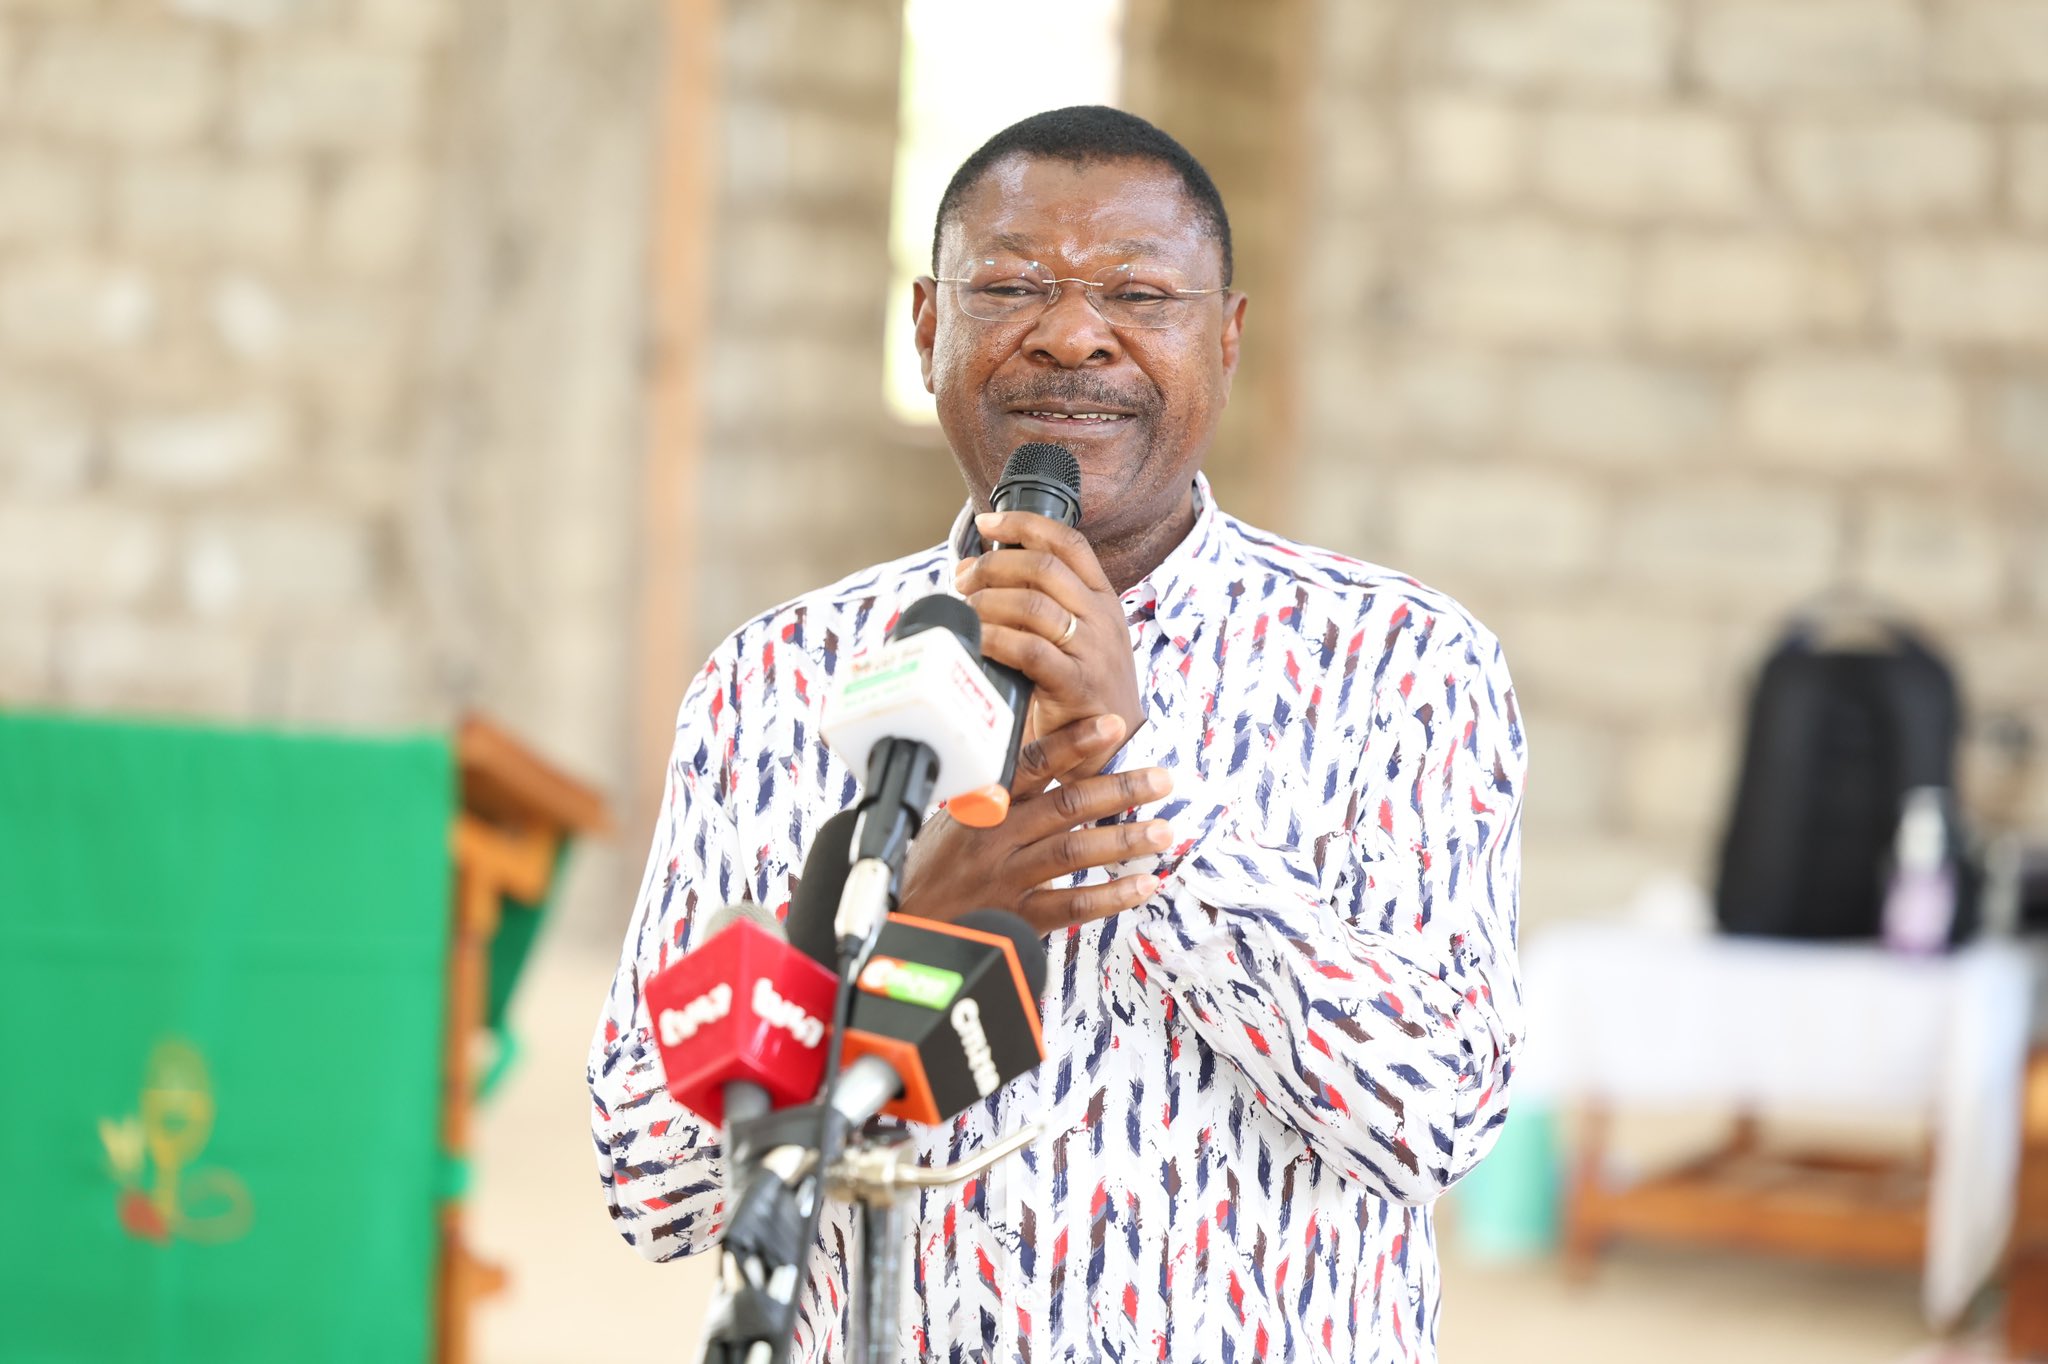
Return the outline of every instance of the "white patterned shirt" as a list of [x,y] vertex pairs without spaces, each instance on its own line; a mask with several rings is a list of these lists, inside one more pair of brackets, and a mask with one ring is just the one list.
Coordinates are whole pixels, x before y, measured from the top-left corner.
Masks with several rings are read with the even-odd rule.
[[[1222,515],[1198,478],[1198,522],[1180,546],[1123,598],[1146,719],[1112,767],[1165,766],[1171,795],[1125,817],[1169,819],[1178,839],[1163,855],[1076,875],[1074,885],[1152,870],[1163,884],[1147,904],[1049,938],[1042,1066],[919,1140],[929,1162],[951,1164],[1030,1121],[1044,1134],[979,1181],[921,1196],[901,1356],[955,1361],[1433,1361],[1439,1286],[1430,1203],[1481,1158],[1504,1120],[1521,1016],[1515,946],[1525,744],[1497,640],[1450,599],[1388,570],[1283,540]],[[820,707],[845,661],[880,644],[905,605],[951,584],[951,545],[868,570],[753,619],[719,647],[684,698],[652,855],[588,1065],[598,1166],[618,1229],[647,1258],[665,1259],[714,1247],[728,1211],[717,1135],[666,1096],[640,993],[645,980],[686,950],[712,910],[743,897],[785,912],[814,829],[857,798],[857,777],[817,739]],[[841,1358],[853,1224],[844,1207],[828,1205],[802,1298],[796,1360]]]

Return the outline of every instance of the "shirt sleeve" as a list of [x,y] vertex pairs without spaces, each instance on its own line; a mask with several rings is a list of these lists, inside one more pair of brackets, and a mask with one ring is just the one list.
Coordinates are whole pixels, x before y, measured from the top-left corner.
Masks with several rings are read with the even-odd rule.
[[1284,820],[1292,838],[1231,832],[1193,848],[1149,907],[1136,944],[1146,963],[1166,977],[1171,1004],[1204,1043],[1240,1068],[1268,1107],[1300,1131],[1320,1157],[1395,1202],[1426,1204],[1475,1166],[1503,1124],[1521,1018],[1515,944],[1525,747],[1515,700],[1497,642],[1476,626],[1447,619],[1411,669],[1388,668],[1372,693],[1351,794],[1335,793],[1343,818],[1314,833],[1314,808],[1329,808],[1314,791],[1307,821]]
[[599,1173],[611,1216],[624,1239],[650,1261],[692,1254],[716,1245],[724,1209],[724,1176],[717,1131],[674,1102],[666,1092],[642,992],[643,982],[689,950],[701,920],[742,891],[737,829],[729,807],[739,722],[735,703],[736,647],[730,640],[698,675],[682,702],[651,850],[616,973],[587,1060],[593,1138]]

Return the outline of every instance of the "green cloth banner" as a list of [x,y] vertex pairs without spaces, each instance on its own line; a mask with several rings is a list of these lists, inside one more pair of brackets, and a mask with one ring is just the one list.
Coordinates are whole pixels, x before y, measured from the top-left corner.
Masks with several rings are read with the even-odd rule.
[[0,714],[0,1359],[12,1364],[252,1364],[426,1360],[432,1352],[437,1202],[445,1180],[438,1133],[457,774],[445,739],[361,740],[144,725]]

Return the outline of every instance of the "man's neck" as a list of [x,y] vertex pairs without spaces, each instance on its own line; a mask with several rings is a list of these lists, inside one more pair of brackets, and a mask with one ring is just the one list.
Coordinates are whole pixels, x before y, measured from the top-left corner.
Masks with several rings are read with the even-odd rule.
[[1120,540],[1091,540],[1104,573],[1119,595],[1127,592],[1151,574],[1190,534],[1198,518],[1194,492],[1191,485],[1186,500],[1180,505],[1180,514]]

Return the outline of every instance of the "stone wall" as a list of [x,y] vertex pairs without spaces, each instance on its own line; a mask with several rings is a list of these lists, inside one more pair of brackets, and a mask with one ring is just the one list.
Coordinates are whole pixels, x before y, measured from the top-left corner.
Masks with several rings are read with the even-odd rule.
[[[1316,39],[1314,190],[1304,223],[1303,454],[1293,530],[1419,575],[1463,599],[1503,636],[1533,735],[1526,893],[1531,920],[1609,909],[1659,867],[1706,874],[1725,807],[1749,675],[1788,612],[1832,589],[1858,589],[1900,604],[1953,654],[1974,713],[2021,712],[2048,737],[2048,128],[2048,3],[2028,0],[1322,0]],[[2048,831],[2048,783],[2036,780],[2029,819]]]
[[359,729],[443,725],[471,705],[499,714],[565,764],[614,790],[631,764],[625,723],[639,469],[638,380],[659,0],[0,0],[0,701]]

